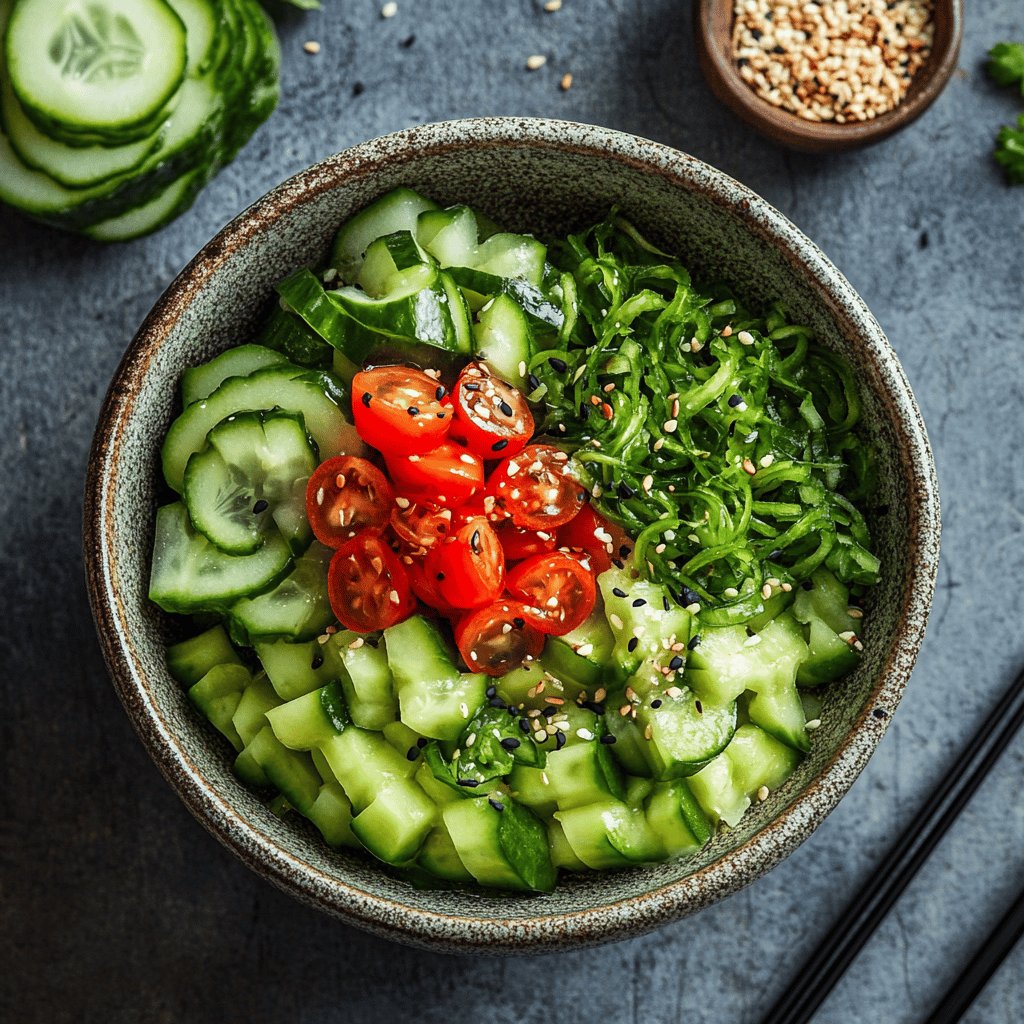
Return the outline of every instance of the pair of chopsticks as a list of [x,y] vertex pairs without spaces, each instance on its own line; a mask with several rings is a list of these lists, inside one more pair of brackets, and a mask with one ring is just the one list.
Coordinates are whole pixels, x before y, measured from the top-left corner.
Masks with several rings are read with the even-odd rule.
[[[1024,722],[1024,670],[995,705],[954,766],[931,793],[910,824],[881,862],[887,866],[857,893],[790,986],[763,1020],[763,1024],[807,1024],[937,845]],[[1024,931],[1024,895],[1023,891],[928,1018],[926,1024],[956,1024]]]

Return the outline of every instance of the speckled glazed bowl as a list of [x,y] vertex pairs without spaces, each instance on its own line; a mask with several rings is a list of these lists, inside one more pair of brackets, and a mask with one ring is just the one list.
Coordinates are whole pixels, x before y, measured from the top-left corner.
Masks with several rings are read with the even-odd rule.
[[[932,456],[919,411],[901,368],[878,324],[853,289],[817,247],[766,202],[714,168],[665,146],[615,131],[563,122],[510,118],[459,121],[419,127],[355,147],[300,173],[236,218],[200,252],[160,299],[128,349],[112,384],[95,436],[86,495],[85,546],[92,606],[104,652],[119,695],[152,757],[198,819],[250,866],[292,894],[356,926],[412,944],[446,950],[520,953],[569,948],[636,935],[706,907],[765,873],[808,837],[853,783],[883,735],[907,682],[924,632],[938,560],[939,508]],[[616,203],[659,245],[680,253],[691,266],[730,281],[755,304],[782,299],[797,320],[811,324],[821,339],[853,361],[862,388],[867,432],[879,453],[881,510],[873,523],[885,571],[866,622],[866,654],[856,675],[826,690],[822,728],[814,734],[812,752],[788,783],[690,860],[589,876],[565,876],[552,895],[528,896],[478,891],[421,891],[362,855],[332,851],[301,821],[280,821],[233,776],[228,747],[208,728],[166,670],[164,652],[172,624],[146,597],[161,439],[174,415],[181,371],[246,338],[282,275],[323,255],[337,226],[363,205],[398,184],[410,185],[445,203],[470,202],[512,230],[560,233],[584,226]]]

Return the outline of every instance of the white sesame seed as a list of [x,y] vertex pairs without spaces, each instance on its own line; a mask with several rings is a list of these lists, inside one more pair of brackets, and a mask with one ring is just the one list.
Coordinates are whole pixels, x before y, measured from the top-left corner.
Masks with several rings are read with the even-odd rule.
[[389,0],[389,2],[385,3],[381,9],[381,17],[387,19],[394,17],[398,11],[398,4],[393,0]]
[[556,12],[560,10],[562,6],[562,0],[548,0],[544,5],[544,11],[550,13]]
[[677,428],[678,424],[676,419],[669,419],[663,424],[663,428],[664,432],[669,433],[673,433]]
[[758,464],[763,468],[768,468],[774,463],[774,454],[768,453],[761,457]]
[[526,68],[531,71],[536,70],[544,66],[547,62],[547,56],[537,54],[529,56],[526,61]]
[[611,613],[609,616],[609,621],[613,628],[620,630],[623,628],[623,622],[620,616],[615,613]]
[[559,84],[560,90],[564,92],[568,91],[571,87],[573,82],[573,77],[572,73],[566,72],[562,77]]
[[319,53],[321,49],[321,45],[318,41],[310,40],[303,44],[303,50],[308,54],[314,55]]
[[822,724],[820,718],[816,718],[806,722],[805,727],[806,731],[814,731],[818,729]]
[[743,330],[737,333],[737,339],[743,346],[750,346],[754,344],[754,337],[749,331]]
[[592,731],[584,727],[576,730],[576,736],[581,739],[586,740],[593,740],[594,736]]
[[761,785],[757,791],[757,798],[759,802],[763,802],[768,799],[769,795],[769,788],[765,785]]

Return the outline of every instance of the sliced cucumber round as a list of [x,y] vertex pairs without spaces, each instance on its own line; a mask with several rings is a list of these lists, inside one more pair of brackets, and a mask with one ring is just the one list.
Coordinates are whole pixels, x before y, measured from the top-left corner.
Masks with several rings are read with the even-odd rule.
[[244,377],[261,369],[286,363],[287,359],[280,353],[259,344],[244,344],[230,348],[206,363],[184,370],[181,387],[183,407],[206,398],[230,377]]
[[193,528],[184,504],[176,502],[158,509],[149,595],[155,603],[168,612],[187,614],[205,611],[223,611],[235,604],[240,598],[258,594],[272,587],[287,574],[291,567],[293,556],[281,535],[273,534],[255,554],[244,556],[229,555],[219,550]]
[[183,175],[162,189],[150,200],[116,217],[106,219],[83,229],[84,234],[95,241],[110,242],[125,242],[153,232],[175,218],[192,204],[196,196],[208,179],[209,173],[208,168],[198,168]]
[[86,5],[79,0],[16,0],[6,32],[5,50],[11,84],[27,115],[43,130],[60,138],[85,133],[105,135],[114,143],[151,134],[183,79],[187,60],[186,26],[166,0],[97,0]]
[[229,378],[207,398],[188,407],[171,425],[162,449],[162,462],[165,480],[179,494],[183,490],[185,468],[190,456],[204,447],[207,434],[223,419],[236,413],[275,408],[302,414],[306,429],[315,442],[323,460],[338,454],[362,455],[367,449],[343,410],[347,405],[347,395],[332,375],[324,371],[306,370],[288,364],[264,369],[245,377]]

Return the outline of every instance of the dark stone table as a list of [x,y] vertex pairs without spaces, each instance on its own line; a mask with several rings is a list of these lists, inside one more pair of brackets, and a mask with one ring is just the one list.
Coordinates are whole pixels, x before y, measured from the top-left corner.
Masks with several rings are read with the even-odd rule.
[[[491,1024],[586,1020],[703,1024],[756,1022],[927,792],[1024,659],[1024,475],[1020,441],[1024,397],[1024,188],[1006,188],[989,158],[994,131],[1023,105],[982,73],[983,52],[997,40],[1024,36],[1021,0],[971,0],[961,67],[938,102],[916,125],[875,149],[843,156],[809,157],[783,152],[748,131],[711,98],[694,63],[689,5],[668,0],[566,0],[562,12],[545,15],[535,0],[443,3],[400,0],[398,16],[383,21],[376,0],[324,0],[325,11],[279,21],[284,53],[283,106],[189,213],[154,238],[104,249],[0,212],[0,568],[4,628],[0,637],[2,808],[0,928],[0,1019],[19,1022],[343,1022],[485,1020]],[[928,638],[899,715],[865,773],[816,835],[770,875],[707,912],[639,940],[532,961],[431,956],[363,935],[294,902],[248,871],[193,820],[145,755],[107,680],[87,608],[79,540],[82,484],[95,417],[119,357],[152,302],[197,249],[237,212],[284,177],[350,144],[418,122],[485,114],[554,116],[612,126],[666,142],[715,164],[761,193],[818,242],[858,288],[889,334],[919,398],[938,459],[945,516],[944,557]],[[827,1024],[919,1022],[1024,879],[1024,740],[1021,736],[823,1009]],[[1024,1015],[1024,947],[1013,954],[968,1015],[974,1024],[1012,1024]],[[547,53],[547,67],[527,73],[526,57]],[[308,38],[323,43],[318,57],[302,52]],[[558,89],[565,71],[575,75],[569,92]]]

